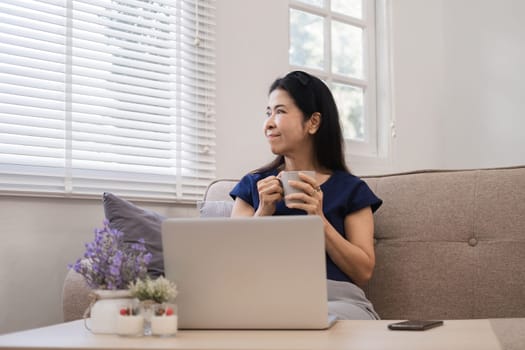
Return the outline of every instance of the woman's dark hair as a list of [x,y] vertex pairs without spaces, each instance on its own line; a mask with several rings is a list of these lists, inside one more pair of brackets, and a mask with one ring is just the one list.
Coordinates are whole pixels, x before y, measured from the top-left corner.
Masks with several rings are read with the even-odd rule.
[[[321,122],[318,130],[314,135],[314,145],[316,161],[322,167],[332,170],[341,170],[348,171],[344,157],[344,142],[339,119],[339,115],[335,101],[331,92],[324,82],[318,78],[302,71],[294,71],[287,74],[285,77],[276,79],[270,87],[269,92],[270,93],[279,88],[288,92],[304,115],[304,121],[307,121],[316,112],[321,113]],[[279,168],[284,162],[284,156],[278,155],[272,162],[254,171],[254,173],[259,173]]]

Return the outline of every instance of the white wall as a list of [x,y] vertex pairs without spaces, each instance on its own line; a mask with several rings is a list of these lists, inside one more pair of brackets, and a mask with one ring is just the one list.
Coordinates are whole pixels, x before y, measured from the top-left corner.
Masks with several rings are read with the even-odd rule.
[[[102,200],[46,198],[18,197],[0,196],[0,311],[0,333],[37,327],[62,322],[62,310],[61,301],[62,287],[68,264],[73,263],[84,253],[84,243],[92,241],[94,228],[102,227],[103,213]],[[139,206],[156,211],[168,217],[198,215],[194,205],[171,205],[135,202]]]
[[442,127],[440,131],[442,148],[440,155],[441,160],[445,166],[454,168],[503,166],[517,164],[525,164],[525,75],[525,22],[522,17],[525,12],[525,2],[514,0],[490,1],[465,0],[457,1],[443,1],[443,9],[447,16],[443,18],[444,56],[445,87],[444,91]]
[[217,128],[217,177],[239,178],[243,174],[264,164],[273,158],[263,134],[263,126],[267,101],[268,88],[276,77],[286,74],[288,67],[288,2],[280,0],[251,1],[241,0],[219,0],[217,8],[217,102],[216,108]]
[[397,138],[393,141],[392,171],[410,170],[426,168],[448,168],[453,169],[525,165],[525,139],[522,135],[525,128],[525,101],[523,93],[525,89],[525,23],[521,18],[525,10],[525,2],[512,0],[493,1],[487,0],[394,0],[392,6],[394,97]]
[[[392,7],[392,45],[394,114],[397,136],[392,142],[391,157],[384,170],[388,172],[429,168],[469,168],[525,164],[525,139],[522,135],[525,128],[525,103],[523,98],[525,70],[525,22],[518,19],[525,11],[525,2],[514,0],[390,0]],[[273,79],[287,72],[288,23],[287,1],[279,0],[217,0],[217,7],[217,177],[237,178],[272,158],[262,133],[262,126],[268,88]],[[67,263],[72,262],[83,253],[83,242],[91,240],[93,228],[100,225],[103,215],[101,200],[19,198],[0,196],[0,333],[61,322],[60,296]],[[141,203],[168,216],[196,215],[194,206],[151,204]],[[369,173],[370,169],[362,162],[357,168],[350,164],[357,174]]]
[[395,121],[396,136],[392,141],[392,147],[390,151],[391,167],[387,172],[395,172],[419,169],[441,168],[439,152],[439,125],[442,113],[442,102],[444,79],[442,60],[443,50],[441,1],[415,0],[396,0],[391,2],[391,50],[392,78],[393,84],[392,91],[393,117]]

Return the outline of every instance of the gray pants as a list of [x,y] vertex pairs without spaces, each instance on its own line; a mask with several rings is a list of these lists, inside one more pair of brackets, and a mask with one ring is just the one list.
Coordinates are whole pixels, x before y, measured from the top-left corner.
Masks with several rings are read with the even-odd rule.
[[379,316],[375,311],[370,301],[366,297],[362,289],[352,283],[332,280],[327,280],[328,306],[329,314],[336,316],[339,320],[376,320],[380,319]]

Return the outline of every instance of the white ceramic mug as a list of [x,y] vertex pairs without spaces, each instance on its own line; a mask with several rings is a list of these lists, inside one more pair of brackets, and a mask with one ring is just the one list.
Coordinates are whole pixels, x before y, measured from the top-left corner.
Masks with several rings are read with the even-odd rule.
[[290,200],[286,199],[286,196],[293,193],[299,193],[303,191],[289,185],[289,180],[299,181],[303,181],[299,177],[298,173],[300,172],[315,179],[315,171],[311,170],[302,170],[300,171],[285,171],[281,172],[280,177],[284,192],[286,206],[292,203],[301,203],[301,200]]

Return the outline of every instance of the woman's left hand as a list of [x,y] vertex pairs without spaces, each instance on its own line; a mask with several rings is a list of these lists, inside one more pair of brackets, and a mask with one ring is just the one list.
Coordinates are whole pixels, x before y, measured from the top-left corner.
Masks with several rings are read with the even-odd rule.
[[287,206],[290,208],[301,209],[307,212],[308,215],[318,215],[322,217],[324,216],[323,211],[323,193],[315,178],[309,176],[299,172],[299,176],[302,181],[291,181],[289,182],[291,186],[302,191],[303,192],[288,195],[288,199],[295,199],[300,201],[303,203],[292,203]]

